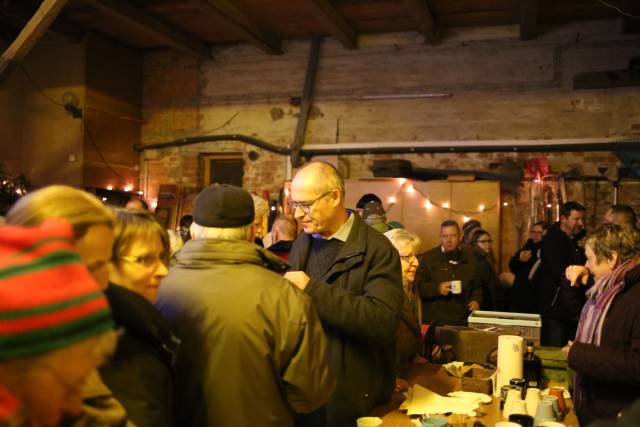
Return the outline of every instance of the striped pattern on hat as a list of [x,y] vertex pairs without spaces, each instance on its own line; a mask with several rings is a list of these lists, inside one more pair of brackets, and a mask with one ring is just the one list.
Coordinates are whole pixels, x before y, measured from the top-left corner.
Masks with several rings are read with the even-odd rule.
[[113,324],[107,300],[73,248],[71,225],[62,220],[49,220],[39,227],[29,228],[6,226],[0,230],[0,360],[4,360],[41,354],[73,344],[113,328]]

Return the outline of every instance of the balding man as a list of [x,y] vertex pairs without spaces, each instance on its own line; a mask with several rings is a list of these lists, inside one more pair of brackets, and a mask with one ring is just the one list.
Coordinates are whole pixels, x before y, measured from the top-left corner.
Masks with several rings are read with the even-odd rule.
[[326,409],[326,425],[333,427],[353,427],[358,417],[365,416],[374,406],[388,401],[394,386],[394,344],[398,315],[402,302],[401,267],[398,253],[384,236],[365,224],[359,216],[348,212],[344,205],[344,184],[338,172],[332,165],[321,162],[313,162],[302,168],[293,179],[291,189],[291,206],[304,231],[295,241],[289,257],[293,270],[284,276],[312,297],[329,340],[330,365],[336,378],[336,389]]
[[272,236],[273,244],[267,248],[267,249],[286,261],[287,261],[293,242],[297,235],[297,224],[294,218],[289,215],[279,215],[274,221],[271,232]]
[[621,204],[613,205],[609,208],[605,214],[603,222],[606,223],[611,223],[619,225],[629,225],[635,228],[636,224],[636,216],[633,208],[627,205]]

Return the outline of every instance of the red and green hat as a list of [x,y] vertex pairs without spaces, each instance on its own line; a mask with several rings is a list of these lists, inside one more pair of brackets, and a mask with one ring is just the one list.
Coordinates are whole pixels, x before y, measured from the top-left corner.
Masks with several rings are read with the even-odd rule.
[[107,300],[73,248],[73,233],[70,224],[62,220],[48,220],[39,227],[29,228],[6,226],[0,228],[0,361],[37,355],[68,346],[114,328]]

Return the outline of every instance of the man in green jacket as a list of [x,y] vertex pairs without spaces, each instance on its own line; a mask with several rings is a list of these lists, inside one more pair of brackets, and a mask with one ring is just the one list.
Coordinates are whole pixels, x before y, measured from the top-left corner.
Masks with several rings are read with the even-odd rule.
[[440,229],[440,245],[424,253],[420,259],[418,270],[416,274],[416,284],[423,298],[423,321],[452,325],[466,325],[469,312],[479,309],[482,299],[482,288],[478,276],[477,262],[471,248],[461,245],[461,231],[458,224],[452,220],[442,222]]
[[255,244],[254,207],[250,194],[238,187],[214,184],[201,192],[196,199],[191,230],[192,238],[176,256],[176,262],[161,285],[157,305],[182,341],[177,363],[177,425],[184,427],[232,426],[237,427],[292,427],[295,413],[308,413],[325,404],[333,391],[334,381],[329,371],[326,344],[321,324],[310,298],[281,276],[288,266],[280,258]]
[[369,227],[358,215],[346,211],[344,204],[344,184],[337,170],[327,163],[312,162],[301,169],[293,179],[291,190],[291,206],[304,231],[295,241],[289,259],[294,270],[285,276],[311,297],[317,308],[329,341],[330,363],[336,378],[336,390],[326,409],[326,425],[332,427],[354,427],[358,417],[365,416],[373,406],[388,402],[395,383],[394,368],[395,336],[403,296],[399,254],[386,237]]

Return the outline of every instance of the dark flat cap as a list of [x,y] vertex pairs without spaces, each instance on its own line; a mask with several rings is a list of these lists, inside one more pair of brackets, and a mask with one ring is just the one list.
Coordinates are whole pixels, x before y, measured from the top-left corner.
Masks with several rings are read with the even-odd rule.
[[254,219],[254,204],[251,195],[244,189],[228,184],[213,184],[200,192],[196,198],[193,213],[193,218],[194,222],[201,226],[207,227],[224,228],[231,228],[244,226],[252,223]]

